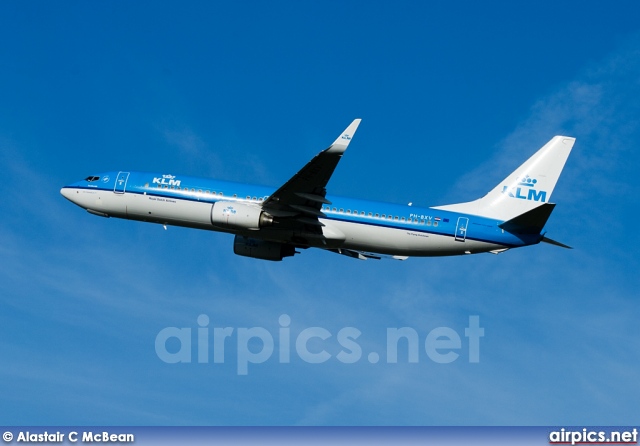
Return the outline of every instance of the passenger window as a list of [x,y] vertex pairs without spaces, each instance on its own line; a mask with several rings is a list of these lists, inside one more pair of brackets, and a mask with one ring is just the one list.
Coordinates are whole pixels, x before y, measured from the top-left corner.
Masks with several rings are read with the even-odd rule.
[[433,223],[434,227],[437,227],[438,225],[438,221],[436,221]]
[[405,221],[405,217],[402,217],[401,220],[403,223]]
[[375,217],[378,218],[379,216],[378,212],[377,214],[376,212]]
[[336,212],[337,210],[337,209],[335,206],[333,209],[333,212]]
[[339,210],[340,213],[343,213],[344,211],[343,207],[342,209],[341,207]]
[[347,214],[351,214],[351,210],[348,209],[346,212]]
[[398,216],[396,216],[393,218],[397,221],[399,219]]
[[383,214],[381,216],[383,219],[387,217],[385,216],[387,215]]
[[360,215],[363,216],[365,215],[365,212],[363,211],[361,211]]
[[431,220],[427,220],[427,226],[431,226],[432,223]]
[[369,212],[368,215],[370,217],[373,215],[372,212]]
[[425,221],[424,220],[420,220],[420,224],[423,225],[425,224]]

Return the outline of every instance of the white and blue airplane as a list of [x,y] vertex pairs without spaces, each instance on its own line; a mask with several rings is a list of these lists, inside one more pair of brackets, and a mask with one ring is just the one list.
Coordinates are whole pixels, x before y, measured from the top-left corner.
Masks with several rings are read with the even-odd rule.
[[482,198],[469,202],[425,208],[326,195],[326,188],[330,178],[352,139],[361,119],[355,119],[330,147],[321,152],[278,189],[238,183],[163,173],[116,171],[96,174],[62,188],[61,195],[96,216],[121,218],[170,225],[231,233],[235,235],[234,252],[238,255],[274,261],[299,253],[298,249],[317,248],[359,259],[392,258],[402,260],[411,257],[462,255],[488,252],[496,254],[510,249],[544,242],[563,247],[569,247],[546,237],[544,227],[555,205],[548,202],[576,139],[557,135]]

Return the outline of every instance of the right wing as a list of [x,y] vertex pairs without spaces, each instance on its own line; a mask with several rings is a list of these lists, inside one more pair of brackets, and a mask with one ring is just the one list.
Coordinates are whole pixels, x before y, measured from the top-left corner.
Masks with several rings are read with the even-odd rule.
[[323,226],[317,219],[325,215],[321,212],[322,204],[331,204],[326,198],[326,186],[340,159],[346,150],[361,120],[356,118],[335,141],[331,146],[318,154],[297,173],[275,192],[262,204],[263,210],[277,218],[290,218],[296,222],[293,226],[308,225],[319,227]]

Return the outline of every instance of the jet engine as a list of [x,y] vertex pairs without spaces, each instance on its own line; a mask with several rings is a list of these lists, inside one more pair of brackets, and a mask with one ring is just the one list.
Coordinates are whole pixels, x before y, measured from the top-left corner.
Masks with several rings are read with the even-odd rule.
[[211,212],[211,221],[214,226],[229,229],[242,229],[257,230],[265,226],[273,225],[273,217],[262,211],[260,207],[248,205],[240,203],[230,202],[216,202],[213,206]]
[[295,253],[295,247],[291,245],[252,238],[236,235],[234,241],[234,253],[237,255],[272,261],[280,261],[285,257],[293,256]]

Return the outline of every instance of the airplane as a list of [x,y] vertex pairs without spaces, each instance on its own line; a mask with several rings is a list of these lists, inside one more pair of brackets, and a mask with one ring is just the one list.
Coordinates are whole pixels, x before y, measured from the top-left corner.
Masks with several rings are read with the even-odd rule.
[[474,201],[425,208],[327,195],[327,185],[338,163],[350,144],[361,120],[356,118],[329,147],[317,155],[278,189],[232,182],[163,173],[116,171],[96,174],[62,188],[60,192],[67,199],[96,216],[120,218],[160,224],[202,229],[234,234],[233,251],[238,255],[277,262],[300,253],[302,249],[316,248],[362,260],[387,258],[401,260],[413,257],[464,255],[480,253],[497,253],[542,242],[571,249],[566,245],[546,237],[544,227],[555,206],[549,200],[575,141],[572,137],[556,136],[484,196]]

